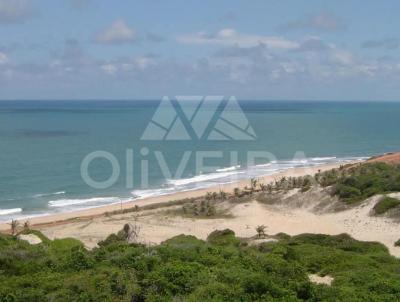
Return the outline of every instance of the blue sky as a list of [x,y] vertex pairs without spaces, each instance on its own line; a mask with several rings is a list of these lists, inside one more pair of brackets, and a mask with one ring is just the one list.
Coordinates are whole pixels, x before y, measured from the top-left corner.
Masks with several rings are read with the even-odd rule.
[[168,1],[38,0],[0,0],[0,99],[137,99],[144,98],[159,99],[165,95],[235,95],[240,99],[373,100],[400,100],[400,41],[398,12],[400,8],[399,1],[190,1]]

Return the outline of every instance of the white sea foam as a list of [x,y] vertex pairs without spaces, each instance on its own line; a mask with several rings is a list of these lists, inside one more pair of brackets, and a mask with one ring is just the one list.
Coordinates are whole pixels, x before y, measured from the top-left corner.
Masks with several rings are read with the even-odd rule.
[[224,172],[233,171],[238,169],[242,166],[238,165],[233,166],[224,168],[217,169],[216,172]]
[[[270,175],[288,170],[292,168],[309,166],[310,167],[322,165],[327,163],[338,162],[344,159],[338,159],[335,157],[316,157],[312,158],[306,158],[287,160],[274,161],[249,167],[245,169],[241,169],[237,166],[235,166],[219,169],[215,173],[202,174],[187,178],[179,179],[167,179],[167,185],[174,187],[178,191],[189,189],[205,188],[217,184],[225,184],[234,181],[248,179],[246,178],[259,177],[265,175]],[[161,193],[152,191],[150,196],[156,196]]]
[[190,178],[178,179],[169,179],[168,178],[167,183],[174,186],[182,186],[190,184],[197,183],[205,182],[229,177],[243,173],[244,172],[224,172],[226,173],[218,172],[220,173],[215,173],[203,174],[195,176]]
[[155,189],[139,190],[135,190],[131,192],[135,199],[142,199],[147,198],[154,197],[171,194],[175,193],[177,191],[173,188],[164,188],[162,189]]
[[36,197],[43,197],[57,195],[62,195],[67,193],[64,191],[58,191],[60,192],[49,193],[37,194],[33,196]]
[[[44,215],[56,212],[65,212],[98,207],[111,204],[117,204],[134,199],[136,200],[172,194],[178,192],[190,191],[198,189],[205,188],[218,184],[224,184],[265,175],[272,175],[295,167],[316,166],[334,162],[341,163],[345,163],[350,161],[367,159],[369,157],[349,157],[345,158],[327,157],[314,157],[301,159],[273,161],[266,163],[244,168],[238,165],[219,169],[214,172],[181,179],[169,179],[163,187],[153,189],[141,190],[135,190],[131,192],[133,198],[103,197],[99,197],[79,199],[61,199],[48,201],[48,205],[51,210]],[[33,213],[25,213],[19,208],[15,209],[0,209],[0,221],[15,219],[32,214],[31,217],[38,216]],[[35,195],[39,197],[66,194],[65,190],[52,193]],[[42,212],[39,216],[43,216]]]
[[327,161],[334,160],[337,158],[335,157],[315,157],[310,159],[313,161]]
[[353,157],[345,159],[349,161],[355,160],[360,161],[365,160],[371,158],[369,157]]
[[117,197],[94,197],[96,198],[80,199],[62,199],[49,201],[48,204],[51,207],[65,207],[84,204],[93,204],[97,205],[102,204],[107,204],[116,203],[121,201],[121,199]]
[[301,159],[297,160],[293,160],[286,162],[290,164],[296,164],[294,165],[299,164],[304,164],[308,163],[309,160],[307,159]]
[[14,214],[22,212],[22,209],[20,208],[14,208],[10,209],[0,209],[0,215],[7,215]]
[[256,165],[255,167],[268,167],[272,165],[272,161],[271,163],[261,164]]
[[169,195],[176,193],[192,191],[211,186],[209,185],[200,186],[202,185],[190,188],[175,188],[175,187],[160,189],[137,190],[135,190],[131,192],[134,197],[134,200],[139,200],[154,197]]

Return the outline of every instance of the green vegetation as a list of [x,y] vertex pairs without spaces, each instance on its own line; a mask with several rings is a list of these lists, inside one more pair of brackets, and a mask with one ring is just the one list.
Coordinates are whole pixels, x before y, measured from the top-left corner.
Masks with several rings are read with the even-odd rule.
[[267,235],[265,233],[266,226],[262,225],[260,225],[256,227],[256,230],[258,238],[263,238]]
[[[379,243],[359,242],[346,235],[331,236],[306,234],[293,237],[283,234],[279,234],[280,241],[264,243],[258,246],[248,246],[230,230],[216,231],[210,234],[207,241],[199,240],[192,236],[181,235],[170,239],[157,246],[147,246],[126,241],[129,231],[127,225],[116,235],[112,235],[101,243],[100,247],[88,252],[79,241],[73,239],[45,240],[43,244],[31,245],[12,236],[0,234],[0,301],[167,301],[398,301],[400,297],[400,260],[389,255],[387,249]],[[312,284],[307,277],[311,273],[333,276],[332,286]]]
[[[254,230],[257,236],[241,240],[229,229],[213,231],[204,242],[192,236],[182,235],[172,238],[157,246],[147,246],[136,242],[141,229],[135,224],[126,224],[121,231],[98,243],[99,247],[90,251],[86,250],[82,243],[74,239],[60,239],[52,241],[39,232],[31,229],[29,223],[20,226],[16,220],[10,224],[11,235],[0,235],[0,302],[33,301],[236,301],[400,301],[400,260],[389,255],[387,248],[378,243],[357,241],[344,234],[336,236],[304,234],[292,237],[282,233],[272,236],[279,241],[261,243],[257,246],[247,244],[256,238],[266,238],[265,226],[261,225]],[[343,167],[318,174],[314,177],[284,177],[273,184],[263,184],[253,178],[249,187],[242,189],[236,188],[232,194],[212,192],[203,197],[172,201],[166,205],[154,204],[117,211],[109,214],[133,212],[161,207],[175,206],[181,215],[211,218],[225,215],[218,203],[224,201],[235,203],[251,200],[255,196],[277,191],[282,192],[295,188],[305,193],[316,183],[324,187],[332,187],[332,193],[348,204],[359,202],[373,195],[400,191],[400,167],[379,163]],[[400,205],[400,200],[385,196],[374,206],[375,214],[382,214]],[[334,278],[332,285],[319,285],[309,282],[308,274],[328,275]],[[41,244],[31,245],[25,241],[16,239],[18,232],[24,234],[35,234],[42,240]],[[400,246],[400,238],[394,245]]]
[[234,197],[221,190],[218,192],[209,192],[203,197],[195,198],[187,200],[180,208],[172,210],[166,212],[175,215],[180,215],[185,217],[198,218],[220,218],[227,217],[225,218],[232,217],[226,213],[227,211],[218,206],[218,203]]
[[400,200],[386,196],[385,196],[375,205],[373,209],[374,209],[375,213],[379,215],[386,213],[389,210],[399,206],[400,204]]
[[400,166],[385,164],[387,163],[363,163],[363,164],[343,166],[339,168],[317,173],[314,177],[310,176],[296,177],[283,177],[272,184],[264,185],[260,185],[261,191],[269,193],[285,191],[297,188],[302,192],[306,192],[311,189],[313,185],[318,184],[323,187],[332,187],[331,195],[338,196],[340,200],[348,204],[353,204],[364,200],[376,194],[385,194],[393,192],[400,192]]
[[376,194],[383,194],[393,192],[400,191],[400,166],[395,166],[382,163],[366,163],[359,165],[330,170],[322,173],[318,173],[314,178],[323,186],[333,186],[333,194],[338,196],[343,201],[349,204],[361,201]]
[[274,192],[286,191],[297,188],[304,192],[308,191],[312,187],[313,183],[316,183],[315,179],[311,176],[307,175],[308,176],[294,177],[283,177],[273,183],[265,184],[261,183],[254,179],[251,180],[251,186],[249,189],[251,193],[258,192],[266,192],[270,194]]
[[218,213],[217,212],[215,204],[215,201],[207,200],[203,200],[196,202],[188,203],[182,206],[182,211],[185,216],[210,217],[214,216]]

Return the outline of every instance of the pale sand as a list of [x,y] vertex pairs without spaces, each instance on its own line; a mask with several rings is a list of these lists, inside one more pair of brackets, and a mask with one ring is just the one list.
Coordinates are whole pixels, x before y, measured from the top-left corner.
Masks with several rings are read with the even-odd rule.
[[18,239],[26,241],[30,244],[33,245],[40,244],[42,241],[39,237],[33,234],[26,234],[28,235],[20,234],[22,235],[18,235]]
[[328,275],[322,277],[318,275],[314,274],[311,274],[308,276],[310,281],[317,284],[324,284],[330,286],[331,284],[334,280],[334,278]]
[[139,241],[148,244],[157,244],[167,239],[180,234],[192,235],[204,240],[213,230],[230,228],[240,237],[250,237],[256,235],[255,228],[259,225],[266,225],[266,234],[274,234],[282,232],[292,235],[307,233],[318,233],[334,235],[343,233],[347,233],[356,239],[366,241],[377,241],[385,244],[393,255],[400,256],[400,248],[394,246],[394,242],[400,238],[399,225],[388,218],[368,216],[378,198],[374,198],[361,206],[337,213],[321,214],[312,213],[309,209],[296,209],[265,205],[256,201],[237,204],[230,209],[231,218],[205,219],[198,219],[184,218],[180,216],[168,215],[165,209],[160,209],[135,213],[120,214],[109,217],[98,217],[86,221],[74,222],[64,225],[49,226],[42,229],[43,233],[52,239],[57,238],[73,237],[82,240],[88,248],[96,247],[97,242],[105,238],[111,233],[119,231],[125,223],[136,223],[140,228]]
[[[259,225],[265,225],[267,234],[274,234],[282,232],[292,235],[307,233],[335,234],[346,233],[359,240],[368,241],[376,241],[385,244],[393,255],[400,257],[400,248],[393,245],[400,237],[400,231],[399,224],[389,218],[370,216],[371,210],[379,198],[378,196],[370,199],[360,206],[345,211],[321,214],[313,212],[310,208],[299,208],[282,205],[268,205],[253,201],[231,205],[225,201],[231,218],[201,219],[184,218],[180,216],[171,215],[169,211],[180,206],[158,207],[154,209],[109,216],[101,215],[106,211],[118,210],[121,206],[115,205],[71,213],[67,213],[34,219],[30,222],[51,239],[70,237],[76,238],[83,241],[88,248],[96,247],[98,241],[102,240],[110,234],[119,231],[125,223],[132,223],[140,227],[139,241],[148,244],[157,244],[167,239],[180,234],[193,235],[204,240],[213,230],[230,228],[240,237],[250,237],[256,234],[255,228]],[[208,191],[217,191],[221,189],[230,193],[234,187],[243,187],[250,184],[247,180],[242,182],[211,188],[146,199],[124,204],[123,208],[131,207],[136,204],[140,206],[162,203],[167,206],[168,201],[204,195]],[[323,171],[336,167],[338,165],[328,165],[312,168],[291,169],[281,173],[260,178],[262,182],[266,183],[285,176],[298,176],[316,173],[319,169]],[[62,222],[59,220],[70,219],[76,217],[81,218]],[[9,224],[2,227],[9,229]]]
[[[235,187],[243,188],[250,185],[249,180],[243,180],[239,181],[233,181],[232,183],[201,189],[190,191],[180,192],[168,195],[147,198],[128,202],[121,204],[116,204],[104,206],[78,211],[55,214],[28,219],[31,226],[43,224],[58,224],[62,221],[71,220],[77,218],[87,218],[101,216],[106,212],[110,212],[118,210],[131,208],[136,205],[141,206],[153,204],[164,203],[174,200],[179,200],[188,198],[204,196],[208,192],[218,192],[222,190],[226,192],[232,192]],[[330,164],[314,167],[294,168],[275,174],[256,178],[261,182],[266,184],[278,180],[283,177],[296,177],[306,175],[312,175],[318,172],[318,170],[324,171],[339,167],[342,164]],[[11,226],[7,223],[0,223],[0,231],[8,231]],[[24,220],[20,220],[20,224],[23,224]],[[359,163],[361,161],[355,161],[355,162]]]

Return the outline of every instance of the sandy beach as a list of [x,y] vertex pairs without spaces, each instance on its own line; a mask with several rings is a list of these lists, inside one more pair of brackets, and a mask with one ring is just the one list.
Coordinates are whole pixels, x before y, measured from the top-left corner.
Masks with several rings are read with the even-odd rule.
[[[121,209],[121,205],[111,205],[78,212],[67,213],[31,219],[32,228],[38,229],[51,239],[70,237],[79,239],[89,248],[95,247],[99,241],[105,239],[108,235],[119,231],[126,222],[137,225],[140,231],[138,241],[148,244],[157,244],[167,239],[180,234],[193,235],[204,240],[213,230],[228,228],[234,230],[238,237],[250,237],[256,235],[255,228],[260,225],[266,225],[266,233],[273,234],[282,232],[292,235],[307,233],[337,234],[346,233],[359,240],[370,241],[377,241],[385,244],[393,255],[400,256],[400,248],[394,246],[394,242],[399,238],[399,224],[391,219],[383,217],[374,217],[370,215],[371,210],[379,198],[379,196],[370,199],[361,205],[344,211],[321,213],[317,213],[312,209],[315,204],[301,205],[286,204],[272,205],[262,203],[252,199],[237,204],[221,203],[221,207],[225,208],[227,217],[207,218],[201,218],[185,217],[171,213],[182,206],[171,203],[170,201],[202,196],[207,192],[223,190],[231,193],[235,187],[243,188],[249,185],[248,180],[204,189],[139,200],[122,204],[122,209],[128,209],[136,205],[143,208],[138,211],[110,215],[105,213]],[[300,176],[314,174],[319,170],[323,171],[338,167],[338,165],[325,165],[311,168],[296,168],[272,175],[259,178],[259,182],[268,183],[285,176]],[[3,224],[0,229],[8,231],[9,225]],[[295,190],[287,194],[296,194]]]
[[368,241],[377,241],[387,245],[392,255],[400,257],[400,248],[393,245],[399,236],[399,225],[390,219],[381,217],[372,217],[368,214],[376,202],[376,198],[362,205],[349,210],[336,213],[318,214],[314,213],[307,208],[293,208],[281,206],[269,206],[253,200],[235,205],[229,209],[230,218],[200,219],[186,218],[179,216],[169,215],[169,209],[163,208],[135,213],[120,214],[107,217],[100,217],[40,228],[45,235],[52,239],[70,237],[77,238],[85,243],[88,248],[96,247],[97,242],[104,239],[111,233],[119,231],[125,223],[135,223],[140,227],[139,241],[146,244],[157,244],[167,239],[180,234],[193,235],[204,240],[213,230],[230,228],[240,237],[250,237],[256,234],[255,228],[259,225],[265,225],[267,234],[276,234],[282,232],[291,235],[306,233],[337,234],[346,233],[359,240]]
[[[196,190],[179,192],[171,194],[154,197],[145,198],[131,201],[120,204],[115,204],[97,207],[73,212],[66,212],[31,218],[29,220],[31,226],[40,226],[42,227],[57,224],[62,224],[69,223],[77,219],[89,219],[102,216],[107,212],[115,211],[132,208],[136,205],[140,207],[145,205],[160,204],[160,205],[174,200],[178,200],[203,196],[208,192],[218,192],[222,190],[226,192],[232,192],[237,187],[242,189],[247,186],[249,186],[249,180],[234,181],[230,183]],[[266,184],[272,182],[281,178],[290,176],[295,177],[307,175],[312,175],[319,171],[324,171],[339,167],[342,163],[337,163],[310,167],[292,168],[272,175],[268,175],[256,178],[261,182]],[[9,230],[10,226],[8,223],[0,223],[0,231],[5,231]],[[22,223],[26,220],[21,220],[20,223]]]

